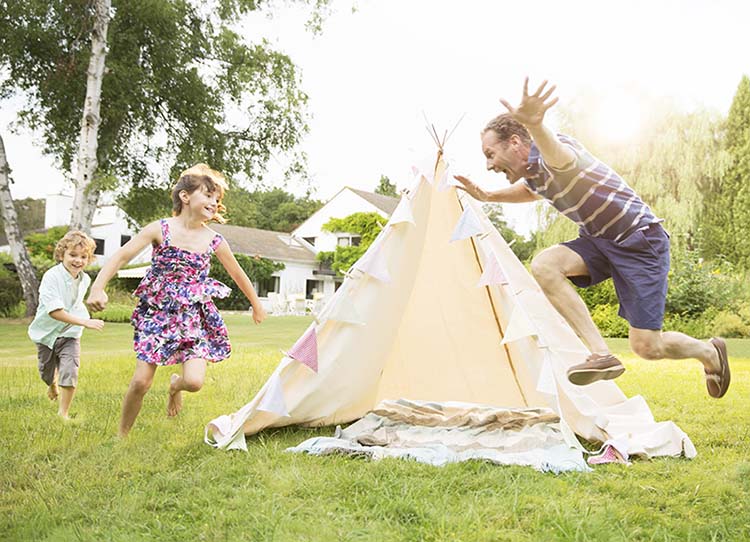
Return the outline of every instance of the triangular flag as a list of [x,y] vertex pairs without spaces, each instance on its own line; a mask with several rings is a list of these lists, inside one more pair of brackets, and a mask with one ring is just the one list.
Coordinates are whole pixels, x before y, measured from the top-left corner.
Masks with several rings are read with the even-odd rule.
[[331,300],[332,305],[328,307],[325,313],[325,318],[329,320],[358,325],[364,325],[365,323],[360,316],[350,299],[347,299],[342,296],[338,296]]
[[403,197],[392,214],[389,223],[393,225],[407,222],[416,225],[413,216],[410,199]]
[[317,373],[318,369],[318,362],[317,339],[315,324],[312,324],[308,329],[298,340],[286,354],[289,357],[294,359],[307,366]]
[[438,185],[438,191],[442,192],[445,191],[451,187],[463,187],[460,181],[456,180],[453,173],[447,170],[446,170],[440,181]]
[[537,382],[536,390],[547,395],[557,395],[557,387],[554,372],[552,365],[554,362],[551,352],[549,350],[545,350],[541,368]]
[[390,274],[387,267],[386,259],[381,254],[381,249],[384,238],[379,241],[381,242],[376,241],[358,261],[354,265],[355,268],[365,273],[382,282],[386,283],[390,282]]
[[538,331],[526,313],[522,309],[519,305],[513,308],[505,334],[501,342],[503,345],[526,337],[537,335]]
[[274,374],[269,380],[262,399],[256,409],[274,413],[285,417],[289,415],[285,402],[283,391],[279,374]]
[[496,256],[491,252],[485,263],[485,268],[477,286],[479,287],[500,284],[508,284],[509,282]]
[[479,219],[470,206],[467,206],[464,210],[455,228],[450,241],[454,241],[466,239],[474,235],[481,234],[484,230]]

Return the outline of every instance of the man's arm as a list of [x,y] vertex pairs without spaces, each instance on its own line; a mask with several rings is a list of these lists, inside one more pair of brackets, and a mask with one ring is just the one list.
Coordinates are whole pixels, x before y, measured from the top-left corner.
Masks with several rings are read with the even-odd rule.
[[556,87],[552,85],[545,93],[546,79],[533,94],[529,95],[528,90],[528,76],[524,83],[522,100],[518,107],[513,107],[505,99],[500,99],[501,103],[506,107],[515,120],[521,123],[526,127],[540,152],[545,163],[551,168],[561,170],[569,168],[576,159],[576,155],[572,149],[562,143],[552,131],[543,124],[544,116],[547,110],[557,103],[559,98],[549,99]]
[[477,200],[481,201],[505,203],[518,203],[533,202],[542,197],[534,193],[523,183],[516,183],[508,187],[493,191],[486,191],[467,178],[456,174],[455,179],[462,183],[464,187],[458,187],[464,190]]

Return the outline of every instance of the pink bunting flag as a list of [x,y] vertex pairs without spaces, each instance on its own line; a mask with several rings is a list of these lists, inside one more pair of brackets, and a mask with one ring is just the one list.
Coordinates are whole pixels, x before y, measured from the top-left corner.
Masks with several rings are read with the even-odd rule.
[[288,357],[292,358],[305,365],[317,373],[318,371],[318,357],[317,336],[314,323],[308,329],[298,340],[286,354]]
[[484,270],[477,286],[479,287],[500,284],[508,284],[509,282],[503,270],[501,265],[494,254],[490,254]]

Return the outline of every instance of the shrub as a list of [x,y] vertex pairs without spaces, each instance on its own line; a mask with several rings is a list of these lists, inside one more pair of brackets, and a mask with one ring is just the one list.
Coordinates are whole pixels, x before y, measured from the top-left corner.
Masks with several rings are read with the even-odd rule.
[[[220,281],[228,286],[232,289],[232,294],[226,298],[222,299],[214,298],[217,308],[225,310],[247,310],[249,307],[249,303],[246,298],[237,285],[227,272],[216,256],[212,254],[211,263],[210,276]],[[256,258],[240,254],[236,254],[235,256],[240,266],[252,281],[261,281],[270,278],[273,273],[284,268],[284,264],[275,262],[262,258]]]
[[23,300],[23,294],[20,282],[14,274],[13,276],[0,276],[0,316],[8,316],[11,311]]
[[592,319],[604,337],[628,337],[629,323],[618,315],[618,304],[602,304],[595,306],[591,313]]
[[726,311],[719,311],[713,319],[711,323],[712,330],[710,334],[724,337],[739,338],[750,336],[750,328],[737,313]]

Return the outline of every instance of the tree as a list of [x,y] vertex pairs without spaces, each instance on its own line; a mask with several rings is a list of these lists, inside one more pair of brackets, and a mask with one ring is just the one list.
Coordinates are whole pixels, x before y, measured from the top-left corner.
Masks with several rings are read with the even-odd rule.
[[381,175],[378,187],[375,189],[375,193],[387,196],[394,197],[398,197],[397,187],[395,183],[391,183],[390,178],[384,175]]
[[522,261],[528,261],[532,256],[536,247],[536,243],[533,238],[530,240],[519,234],[509,226],[503,214],[501,204],[491,203],[487,203],[482,206],[488,218],[498,231],[506,242],[510,244],[511,249],[518,258]]
[[[181,170],[201,160],[244,182],[259,180],[272,153],[292,151],[306,129],[304,109],[308,97],[300,90],[297,70],[288,56],[273,50],[267,42],[247,44],[234,29],[242,16],[260,7],[270,9],[274,2],[251,2],[244,0],[216,0],[200,3],[187,0],[145,0],[137,2],[115,0],[108,30],[108,43],[101,89],[101,102],[96,153],[96,169],[91,173],[92,160],[80,167],[90,184],[83,190],[93,199],[100,190],[119,188],[123,197],[153,203],[140,197],[143,191],[165,190]],[[87,70],[92,58],[92,43],[103,30],[91,0],[30,0],[18,2],[0,1],[0,67],[7,76],[0,86],[0,96],[21,95],[29,97],[20,115],[21,123],[43,135],[45,151],[55,156],[63,169],[70,175],[79,142],[90,140],[79,135],[82,117],[88,123],[98,119],[94,112],[85,111]],[[314,2],[317,10],[328,5],[325,0]]]
[[76,172],[74,180],[75,190],[71,212],[70,225],[71,229],[89,232],[98,203],[100,188],[92,183],[97,169],[98,132],[100,124],[101,92],[107,46],[107,30],[110,18],[111,0],[95,0],[93,10],[93,26],[90,33],[91,49],[86,77],[86,91],[81,122]]
[[26,304],[26,316],[32,316],[36,311],[38,304],[38,292],[39,284],[18,226],[18,220],[15,207],[10,192],[10,169],[7,159],[3,140],[0,135],[0,204],[2,208],[3,223],[5,232],[21,286]]
[[725,125],[725,148],[731,162],[724,175],[712,182],[709,188],[705,202],[705,240],[702,248],[707,257],[724,257],[733,263],[747,267],[750,263],[750,191],[747,186],[750,181],[750,79],[743,75],[736,92]]
[[322,231],[335,232],[343,232],[360,235],[360,243],[356,246],[337,246],[334,252],[320,252],[317,256],[318,261],[329,262],[333,271],[340,275],[347,271],[365,252],[379,234],[387,220],[377,213],[373,212],[358,212],[343,218],[332,218],[322,226]]

